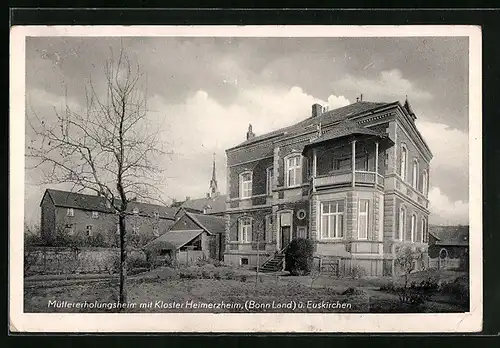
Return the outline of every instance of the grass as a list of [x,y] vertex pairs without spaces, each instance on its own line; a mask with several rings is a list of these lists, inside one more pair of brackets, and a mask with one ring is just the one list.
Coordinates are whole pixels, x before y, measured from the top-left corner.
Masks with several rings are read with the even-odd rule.
[[[128,302],[136,304],[136,308],[128,308],[125,312],[324,312],[383,312],[387,313],[402,312],[464,312],[464,308],[449,296],[443,295],[436,296],[422,305],[415,307],[400,304],[397,294],[379,290],[380,287],[393,281],[402,282],[401,278],[387,278],[339,279],[322,276],[315,279],[311,287],[311,278],[307,276],[297,277],[262,274],[258,285],[250,274],[245,278],[214,280],[216,279],[172,279],[169,274],[155,272],[130,277],[128,284]],[[116,303],[118,299],[118,279],[103,279],[91,282],[51,281],[25,282],[24,312],[101,312],[116,311],[115,309],[57,308],[49,305],[49,301],[58,301],[98,303]],[[419,281],[433,276],[449,281],[463,275],[455,272],[445,272],[427,271],[412,275],[412,280]],[[190,302],[204,304],[236,304],[232,307],[208,308],[186,308],[186,304]],[[254,300],[256,304],[267,304],[270,308],[250,308],[244,306]],[[349,303],[350,308],[332,308],[337,302],[341,305]],[[313,305],[321,302],[333,305],[328,308]],[[179,308],[164,308],[169,305],[178,304]],[[282,307],[289,304],[292,308]],[[305,306],[300,309],[300,302]]]

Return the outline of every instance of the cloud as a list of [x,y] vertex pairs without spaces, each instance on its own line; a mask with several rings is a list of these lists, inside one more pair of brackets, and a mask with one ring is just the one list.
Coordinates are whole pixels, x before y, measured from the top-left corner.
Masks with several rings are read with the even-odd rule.
[[296,86],[289,89],[269,86],[262,86],[241,90],[233,102],[227,105],[220,103],[213,97],[203,90],[199,90],[187,98],[183,103],[175,104],[169,104],[161,96],[157,95],[148,101],[150,107],[156,110],[161,110],[165,115],[168,126],[165,136],[172,142],[173,146],[183,153],[191,155],[204,150],[209,151],[223,151],[244,141],[248,124],[252,124],[254,132],[258,134],[263,134],[276,129],[296,123],[308,117],[313,103],[320,103],[335,108],[349,104],[349,100],[342,96],[329,96],[327,101],[316,98],[304,92],[301,88]]
[[432,162],[432,166],[443,167],[447,167],[468,172],[468,143],[469,141],[467,132],[452,128],[445,124],[417,120],[416,123],[418,128],[434,155]]
[[371,100],[382,100],[388,97],[399,99],[403,96],[407,95],[411,97],[412,100],[429,100],[433,98],[432,94],[418,88],[409,80],[404,77],[402,72],[398,69],[381,71],[377,78],[373,79],[364,78],[350,74],[349,74],[335,82],[332,84],[338,89],[359,95],[361,93]]
[[429,192],[430,208],[431,212],[430,223],[437,224],[444,224],[448,225],[465,224],[469,224],[469,203],[461,200],[456,201],[452,201],[445,195],[441,191],[438,187],[432,187]]

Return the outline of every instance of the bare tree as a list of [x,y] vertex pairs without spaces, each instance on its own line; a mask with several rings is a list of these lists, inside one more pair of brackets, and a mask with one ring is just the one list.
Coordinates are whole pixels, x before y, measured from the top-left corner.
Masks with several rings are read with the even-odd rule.
[[91,191],[103,197],[108,207],[117,214],[119,223],[120,273],[119,301],[123,303],[127,301],[126,283],[127,275],[127,239],[126,226],[127,206],[133,199],[161,201],[161,193],[159,189],[162,159],[165,154],[160,136],[159,125],[154,123],[148,116],[146,78],[141,72],[138,64],[132,65],[122,47],[117,57],[112,56],[104,65],[105,84],[104,88],[95,85],[90,78],[85,87],[85,106],[78,110],[67,105],[67,97],[65,109],[59,112],[54,109],[58,122],[48,122],[40,117],[34,109],[27,118],[35,136],[28,146],[27,155],[34,163],[32,169],[38,168],[42,177],[39,181],[43,184],[54,183],[71,183],[75,192]]

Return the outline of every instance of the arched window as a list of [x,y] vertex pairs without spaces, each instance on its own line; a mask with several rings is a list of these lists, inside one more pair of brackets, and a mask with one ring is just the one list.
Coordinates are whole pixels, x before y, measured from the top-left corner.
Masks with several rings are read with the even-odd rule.
[[416,215],[414,214],[412,214],[411,219],[411,228],[410,233],[411,231],[410,237],[410,241],[412,242],[416,241]]
[[428,174],[427,170],[424,170],[422,176],[422,193],[426,196],[427,196],[428,190]]
[[401,146],[401,150],[400,169],[400,175],[403,181],[407,180],[406,179],[407,169],[407,164],[408,152],[405,144],[402,144]]
[[252,172],[244,172],[240,174],[239,179],[240,198],[250,198],[252,195]]
[[418,160],[416,159],[414,159],[412,167],[412,187],[416,189],[418,188],[418,177],[419,173],[418,166]]
[[421,239],[417,241],[419,242],[426,242],[426,227],[427,223],[426,222],[426,218],[422,218],[421,221],[420,236],[419,236]]
[[302,156],[298,154],[295,154],[285,158],[285,163],[286,187],[292,187],[300,185],[302,182]]
[[399,209],[399,216],[398,223],[398,227],[396,231],[396,235],[395,239],[398,240],[403,240],[404,232],[405,234],[406,216],[406,210],[404,206],[401,206]]

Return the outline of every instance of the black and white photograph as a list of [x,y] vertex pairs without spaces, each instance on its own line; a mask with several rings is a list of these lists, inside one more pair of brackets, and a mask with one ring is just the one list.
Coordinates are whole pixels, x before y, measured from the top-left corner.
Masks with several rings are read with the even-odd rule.
[[[481,180],[481,126],[480,31],[471,27],[427,27],[422,32],[417,26],[352,28],[263,28],[221,27],[212,34],[210,28],[196,27],[149,29],[110,27],[38,27],[20,28],[11,55],[19,78],[11,92],[12,128],[11,166],[16,194],[11,199],[10,251],[17,254],[11,258],[11,293],[20,326],[67,325],[81,314],[134,315],[130,319],[153,313],[177,320],[151,323],[151,330],[224,331],[232,329],[262,331],[389,331],[395,328],[424,332],[481,329],[481,183],[471,185],[474,178]],[[95,316],[96,321],[85,319],[87,330],[105,319],[108,329],[119,322]],[[141,327],[137,319],[129,321],[127,329]],[[370,323],[362,319],[365,314],[375,315]]]

